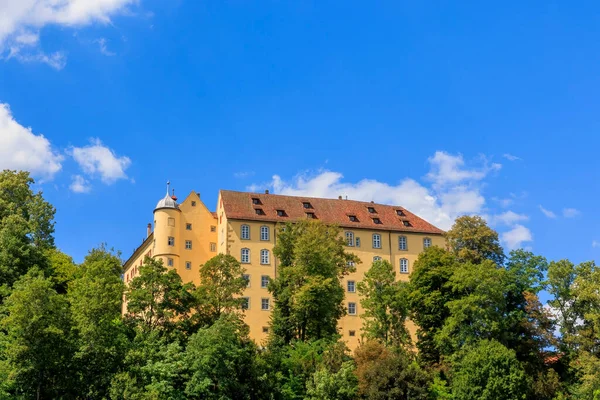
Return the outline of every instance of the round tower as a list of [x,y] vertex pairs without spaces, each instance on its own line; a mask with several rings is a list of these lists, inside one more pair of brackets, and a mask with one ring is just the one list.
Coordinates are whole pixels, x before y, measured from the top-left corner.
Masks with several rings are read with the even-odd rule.
[[[170,268],[179,268],[182,237],[181,216],[181,211],[176,201],[176,196],[169,196],[169,188],[170,182],[167,182],[167,191],[165,197],[160,200],[154,210],[154,256],[163,259],[164,265]],[[170,265],[170,260],[172,260],[172,265]]]

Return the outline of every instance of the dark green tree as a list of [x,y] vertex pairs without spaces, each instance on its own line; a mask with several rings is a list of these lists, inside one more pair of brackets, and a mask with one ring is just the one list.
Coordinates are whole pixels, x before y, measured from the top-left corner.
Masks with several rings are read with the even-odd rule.
[[77,272],[77,277],[69,284],[68,297],[71,308],[73,327],[76,337],[76,351],[74,360],[76,364],[76,374],[80,379],[78,386],[80,393],[91,399],[107,398],[112,377],[119,370],[127,345],[127,339],[121,317],[124,288],[124,284],[120,277],[122,266],[120,258],[102,247],[90,251]]
[[505,258],[504,252],[499,242],[498,233],[489,227],[483,218],[476,216],[463,216],[456,219],[454,225],[445,235],[448,247],[451,252],[455,254],[459,261],[476,264],[480,263],[484,260],[490,260],[494,262],[498,265],[502,265]]
[[505,400],[526,399],[528,394],[528,384],[525,372],[517,358],[514,351],[507,348],[496,341],[483,340],[472,346],[468,346],[453,357],[451,372],[451,387],[454,398],[464,400]]
[[72,337],[68,301],[56,292],[52,281],[44,277],[38,269],[34,268],[17,281],[11,294],[5,301],[6,316],[1,320],[0,325],[6,334],[4,351],[11,378],[14,383],[14,397],[46,399],[68,398],[72,387],[72,360],[74,349]]
[[375,261],[365,274],[364,278],[358,285],[358,291],[362,298],[361,303],[364,313],[360,316],[364,319],[363,326],[363,335],[368,339],[379,340],[387,346],[403,346],[410,343],[410,336],[406,328],[406,320],[408,316],[409,306],[407,299],[408,287],[407,282],[396,281],[396,274],[392,265],[387,261]]
[[271,340],[285,345],[294,340],[314,340],[337,336],[337,322],[345,311],[343,306],[344,290],[340,282],[343,276],[354,270],[354,264],[359,261],[356,256],[346,252],[345,242],[338,227],[325,225],[317,221],[311,220],[286,225],[278,234],[278,241],[273,250],[279,261],[277,276],[269,285],[269,289],[273,295],[275,304],[272,319]]

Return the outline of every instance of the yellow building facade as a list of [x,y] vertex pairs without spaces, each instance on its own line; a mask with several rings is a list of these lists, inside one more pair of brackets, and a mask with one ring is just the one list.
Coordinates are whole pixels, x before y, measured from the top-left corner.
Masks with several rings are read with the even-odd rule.
[[213,214],[203,203],[197,193],[192,192],[179,204],[167,191],[167,195],[159,201],[154,211],[154,230],[149,226],[146,240],[142,244],[124,264],[124,279],[126,284],[139,274],[139,267],[146,255],[161,258],[166,266],[177,270],[184,282],[199,283],[199,269],[207,260],[220,253],[233,255],[245,267],[248,286],[243,295],[246,301],[245,319],[250,328],[250,335],[259,345],[267,338],[273,300],[267,288],[269,280],[277,276],[277,260],[272,253],[277,241],[278,227],[283,223],[305,218],[313,218],[328,224],[335,224],[341,227],[350,252],[356,254],[361,261],[356,266],[356,271],[345,277],[343,283],[346,293],[345,306],[348,314],[339,321],[339,332],[352,350],[359,344],[362,326],[360,298],[356,287],[375,259],[387,260],[394,266],[398,280],[407,280],[414,263],[424,248],[434,245],[444,246],[444,232],[401,207],[349,200],[286,196],[263,193],[220,191],[216,210]]

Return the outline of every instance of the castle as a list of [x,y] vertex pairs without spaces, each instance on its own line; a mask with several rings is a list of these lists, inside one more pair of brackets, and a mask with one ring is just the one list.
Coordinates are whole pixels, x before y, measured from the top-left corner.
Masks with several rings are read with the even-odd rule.
[[[260,344],[269,333],[269,316],[274,303],[267,288],[269,280],[275,277],[277,272],[277,261],[272,248],[277,244],[277,224],[308,218],[316,219],[327,224],[335,224],[343,229],[348,249],[363,261],[356,266],[356,271],[345,277],[343,283],[346,293],[345,303],[347,314],[339,322],[340,333],[351,350],[358,345],[362,323],[360,301],[356,286],[375,259],[387,260],[394,266],[399,280],[407,280],[413,264],[422,250],[433,245],[444,246],[443,231],[402,207],[343,199],[332,199],[281,195],[220,190],[216,212],[211,212],[201,200],[200,195],[193,191],[180,203],[168,191],[154,208],[154,229],[148,224],[147,237],[124,264],[124,279],[127,285],[137,274],[145,256],[160,258],[168,268],[174,268],[185,282],[199,283],[199,267],[218,253],[230,254],[240,261],[245,269],[248,286],[244,293],[245,305],[245,321],[249,325],[251,337]],[[414,333],[414,326],[409,329]]]

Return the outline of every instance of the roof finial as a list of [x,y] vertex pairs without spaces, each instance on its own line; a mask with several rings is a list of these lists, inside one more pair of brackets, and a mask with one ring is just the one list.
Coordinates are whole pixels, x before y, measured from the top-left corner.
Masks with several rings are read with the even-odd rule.
[[167,197],[169,194],[170,181],[168,179],[167,184]]

